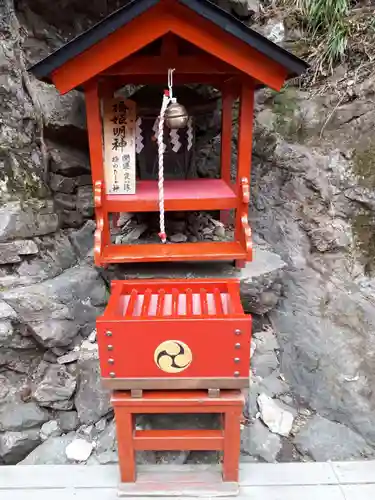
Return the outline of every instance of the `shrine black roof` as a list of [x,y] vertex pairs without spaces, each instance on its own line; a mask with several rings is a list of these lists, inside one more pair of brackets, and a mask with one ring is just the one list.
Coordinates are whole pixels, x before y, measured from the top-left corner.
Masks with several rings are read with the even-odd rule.
[[[110,15],[39,62],[31,66],[29,70],[39,79],[50,82],[49,75],[55,70],[105,38],[143,13],[161,1],[159,0],[133,0]],[[215,24],[225,31],[241,40],[267,57],[277,62],[288,70],[288,77],[294,77],[301,74],[308,68],[308,64],[281,47],[272,42],[236,18],[208,0],[177,0],[179,2]]]

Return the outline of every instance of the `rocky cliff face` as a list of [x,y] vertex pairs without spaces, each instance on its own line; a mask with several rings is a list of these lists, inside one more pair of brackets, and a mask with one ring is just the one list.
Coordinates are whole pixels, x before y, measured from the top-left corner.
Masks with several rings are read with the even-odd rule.
[[[250,216],[256,244],[255,261],[242,276],[243,301],[248,311],[255,314],[255,333],[252,348],[251,390],[242,447],[245,460],[350,459],[375,455],[375,401],[373,393],[375,361],[373,279],[375,259],[374,185],[375,149],[372,132],[375,122],[374,86],[371,66],[348,73],[341,67],[330,81],[307,91],[290,86],[278,96],[267,90],[258,92]],[[53,87],[33,80],[26,72],[27,64],[42,57],[119,6],[118,2],[66,0],[58,5],[42,0],[3,0],[0,9],[0,463],[70,463],[78,460],[105,464],[116,460],[116,441],[108,394],[100,385],[95,337],[95,317],[102,312],[108,298],[108,279],[131,275],[127,268],[113,268],[103,275],[92,264],[93,211],[83,97],[76,91],[60,98]],[[211,175],[218,166],[219,135],[204,150],[200,158],[201,175]],[[257,2],[221,2],[242,18],[250,20],[259,7]],[[147,452],[140,461],[172,460],[178,463],[197,460],[194,454],[179,453],[161,457]],[[76,454],[65,453],[69,444],[79,438],[87,443]],[[266,29],[274,37],[284,33],[279,21]],[[163,418],[157,425],[167,427],[171,422]],[[144,420],[138,424],[147,428],[151,422]],[[206,267],[205,274],[218,273]]]
[[[373,236],[372,179],[374,106],[372,102],[375,88],[372,74],[360,82],[346,76],[335,81],[319,95],[313,96],[291,89],[276,97],[260,96],[258,117],[258,140],[255,148],[257,165],[254,169],[252,218],[255,229],[289,265],[284,280],[283,298],[269,316],[282,346],[282,371],[299,395],[323,416],[351,427],[374,445],[374,418],[375,400],[371,388],[374,384],[375,348],[373,331],[374,313],[373,288],[373,271],[374,257],[371,245]],[[265,158],[257,145],[267,137],[275,139]]]

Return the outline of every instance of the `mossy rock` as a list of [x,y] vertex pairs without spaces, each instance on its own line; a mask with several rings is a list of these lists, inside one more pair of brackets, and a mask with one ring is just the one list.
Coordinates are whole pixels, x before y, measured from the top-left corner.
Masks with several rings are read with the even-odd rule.
[[5,202],[11,200],[27,200],[31,198],[44,198],[48,196],[48,189],[42,178],[42,173],[36,161],[33,161],[33,152],[24,152],[20,154],[10,153],[0,151],[0,185],[0,201]]
[[297,40],[290,42],[286,42],[285,44],[285,48],[289,51],[291,52],[298,57],[304,59],[308,57],[311,51],[311,44],[309,44],[308,40],[303,38],[299,39],[301,40]]
[[364,266],[365,273],[372,276],[375,274],[375,216],[369,211],[364,211],[354,216],[352,220],[352,227],[355,245],[361,256],[360,260]]
[[367,149],[360,151],[355,152],[353,160],[353,170],[358,179],[359,184],[369,188],[375,188],[375,144],[371,144]]
[[272,103],[272,111],[276,117],[274,121],[274,131],[278,133],[287,139],[302,143],[304,142],[307,136],[307,128],[303,118],[301,115],[298,104],[299,98],[297,90],[293,87],[285,87],[279,93],[275,92],[271,95]]

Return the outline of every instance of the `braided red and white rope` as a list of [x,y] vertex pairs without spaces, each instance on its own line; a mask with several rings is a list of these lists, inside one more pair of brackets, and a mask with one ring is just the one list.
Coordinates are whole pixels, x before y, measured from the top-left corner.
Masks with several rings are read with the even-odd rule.
[[166,243],[167,239],[165,228],[165,221],[164,198],[164,151],[165,147],[164,140],[164,132],[165,112],[170,102],[169,92],[166,91],[163,96],[162,106],[161,108],[158,126],[158,164],[159,168],[158,175],[159,206],[160,224],[160,231],[159,236],[161,239],[162,243]]
[[165,227],[164,189],[164,152],[165,148],[164,139],[164,131],[165,113],[170,103],[174,101],[173,96],[173,75],[174,69],[168,69],[168,88],[170,89],[164,92],[162,104],[159,118],[158,129],[158,161],[159,165],[158,176],[158,188],[159,204],[160,226],[159,236],[161,239],[162,243],[166,243],[167,239]]

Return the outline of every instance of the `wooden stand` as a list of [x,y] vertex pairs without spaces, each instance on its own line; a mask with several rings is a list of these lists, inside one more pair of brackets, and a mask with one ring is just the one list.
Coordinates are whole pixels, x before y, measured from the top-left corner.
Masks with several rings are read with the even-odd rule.
[[164,279],[160,280],[135,280],[113,281],[111,285],[111,296],[103,315],[97,318],[97,334],[102,378],[105,386],[112,390],[154,390],[241,389],[249,386],[249,378],[251,327],[251,316],[244,313],[240,298],[239,280],[228,279],[224,280],[204,279],[174,280]]
[[[223,451],[222,483],[232,482],[237,484],[238,480],[240,445],[240,423],[244,402],[244,397],[240,391],[223,391],[216,397],[210,397],[206,391],[169,391],[147,392],[140,398],[133,398],[129,392],[121,391],[113,393],[112,400],[116,418],[121,479],[122,483],[136,483],[136,467],[135,452],[143,450],[199,450],[203,451],[214,450]],[[141,431],[135,430],[135,414],[159,414],[161,413],[216,413],[221,415],[223,424],[221,430],[151,430]],[[122,494],[141,495],[149,495],[153,492],[165,490],[165,486],[159,484],[157,488],[153,482],[144,482],[140,489],[121,487]],[[190,486],[195,487],[199,479],[194,478]]]

